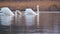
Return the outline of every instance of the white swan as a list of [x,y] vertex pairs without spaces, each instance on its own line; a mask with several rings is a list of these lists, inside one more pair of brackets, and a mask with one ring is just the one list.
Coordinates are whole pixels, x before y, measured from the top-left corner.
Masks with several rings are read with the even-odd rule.
[[11,25],[11,20],[12,20],[14,15],[12,11],[7,7],[3,7],[2,9],[1,7],[0,13],[0,17],[1,25],[3,25],[7,26]]
[[15,13],[16,17],[18,13],[18,15],[19,15],[23,14],[18,10],[16,10]]
[[14,15],[12,11],[7,7],[2,7],[0,13],[2,13],[6,15],[10,16]]
[[25,11],[25,14],[30,14],[37,15],[31,8],[27,8]]
[[25,11],[25,16],[26,24],[25,22],[26,26],[33,26],[35,22],[34,22],[36,14],[31,8],[27,8]]

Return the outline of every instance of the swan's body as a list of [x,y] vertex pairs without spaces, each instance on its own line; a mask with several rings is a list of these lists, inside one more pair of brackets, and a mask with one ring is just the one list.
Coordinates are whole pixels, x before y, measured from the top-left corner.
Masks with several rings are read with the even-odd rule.
[[36,13],[30,8],[29,8],[25,10],[25,14],[31,14],[36,15]]
[[14,15],[12,11],[7,7],[3,7],[3,9],[2,7],[0,13],[4,13],[3,14],[11,16]]

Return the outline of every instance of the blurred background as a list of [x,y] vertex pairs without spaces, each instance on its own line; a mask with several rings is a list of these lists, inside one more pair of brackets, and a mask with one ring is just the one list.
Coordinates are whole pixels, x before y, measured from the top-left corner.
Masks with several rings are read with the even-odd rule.
[[27,8],[32,8],[35,12],[36,10],[36,5],[39,5],[40,6],[40,10],[44,11],[47,10],[51,11],[52,10],[58,10],[59,12],[60,8],[60,0],[0,0],[0,7],[8,7],[12,10],[17,10],[15,9],[24,10]]

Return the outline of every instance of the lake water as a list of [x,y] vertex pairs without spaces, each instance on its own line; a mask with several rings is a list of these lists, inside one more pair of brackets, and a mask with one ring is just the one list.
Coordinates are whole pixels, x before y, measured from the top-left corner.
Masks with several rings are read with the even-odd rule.
[[[60,33],[60,13],[40,13],[40,15],[39,15],[39,26],[37,25],[37,15],[25,15],[25,14],[22,14],[22,15],[17,15],[17,17],[14,16],[5,16],[5,15],[2,15],[0,14],[0,34],[59,34]],[[38,28],[39,27],[39,28]]]

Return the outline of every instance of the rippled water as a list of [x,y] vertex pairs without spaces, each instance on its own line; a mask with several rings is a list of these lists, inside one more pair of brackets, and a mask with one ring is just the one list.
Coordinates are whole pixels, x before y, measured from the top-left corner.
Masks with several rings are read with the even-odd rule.
[[5,16],[0,14],[0,33],[2,34],[6,33],[4,34],[25,34],[23,33],[30,34],[41,34],[39,33],[44,34],[53,34],[51,33],[56,34],[60,34],[57,32],[60,32],[59,25],[60,27],[59,22],[60,24],[60,14],[59,13],[57,14],[58,13],[54,14],[56,13],[50,14],[47,13],[46,15],[46,13],[42,14],[44,13],[40,14],[40,18],[39,16],[40,20],[39,24],[40,23],[39,28],[37,28],[37,16],[35,15],[23,15],[25,14],[21,15],[17,15],[17,17],[13,16]]

